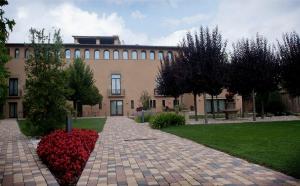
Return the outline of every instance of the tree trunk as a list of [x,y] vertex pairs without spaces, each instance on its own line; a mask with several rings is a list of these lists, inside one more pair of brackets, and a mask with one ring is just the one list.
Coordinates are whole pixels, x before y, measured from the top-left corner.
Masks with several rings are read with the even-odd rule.
[[218,96],[216,96],[217,106],[217,113],[220,113],[219,101]]
[[264,111],[264,100],[262,98],[261,103],[261,118],[264,119],[265,112]]
[[253,104],[252,102],[253,106],[253,121],[256,121],[256,109],[255,96],[255,92],[253,88],[252,93],[252,100]]
[[245,98],[246,97],[242,96],[242,118],[246,117],[245,116]]
[[214,99],[212,94],[211,97],[211,112],[213,116],[213,119],[215,119],[215,114],[214,103]]
[[179,110],[179,108],[177,102],[177,97],[174,97],[174,103],[175,101],[174,107],[175,113],[178,114]]
[[206,106],[205,108],[206,102],[206,93],[203,94],[204,104],[204,124],[207,124],[208,123],[207,119]]
[[194,94],[194,108],[195,116],[195,120],[198,121],[197,108],[197,94],[194,93],[193,96]]

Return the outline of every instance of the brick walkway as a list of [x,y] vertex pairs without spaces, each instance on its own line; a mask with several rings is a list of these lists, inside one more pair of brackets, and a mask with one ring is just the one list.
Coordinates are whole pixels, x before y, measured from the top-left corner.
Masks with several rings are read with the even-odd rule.
[[105,127],[87,164],[77,185],[147,185],[249,185],[299,185],[300,181],[293,178],[258,165],[249,163],[245,161],[195,143],[157,130],[151,130],[146,126],[141,124],[137,124],[132,120],[122,117],[108,117]]
[[55,179],[45,165],[42,164],[37,155],[35,149],[29,140],[22,134],[20,132],[16,121],[7,119],[8,120],[1,120],[0,123],[0,186],[23,185],[27,186],[42,185],[58,185]]

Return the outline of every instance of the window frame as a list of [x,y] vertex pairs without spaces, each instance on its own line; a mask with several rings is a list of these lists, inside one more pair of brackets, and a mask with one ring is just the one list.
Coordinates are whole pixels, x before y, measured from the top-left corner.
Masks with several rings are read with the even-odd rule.
[[14,57],[15,59],[19,59],[20,57],[20,49],[18,48],[16,48],[14,53]]
[[[74,53],[74,57],[75,59],[80,58],[81,58],[81,54],[80,49],[75,49]],[[77,53],[78,51],[79,55],[77,57]]]
[[[89,49],[85,49],[84,54],[84,58],[85,60],[89,60],[90,58],[90,53]],[[86,53],[87,54],[88,51],[88,59],[87,57]]]
[[[65,52],[65,59],[71,59],[71,50],[70,49],[66,49]],[[69,53],[69,57],[67,57],[67,50]]]
[[[113,59],[115,60],[119,60],[119,51],[118,50],[114,50],[113,53]],[[117,58],[115,58],[116,56],[115,55],[117,52]]]
[[[126,50],[125,49],[122,53],[122,59],[124,60],[128,60],[129,58],[128,51]],[[127,57],[125,58],[124,59],[124,54],[125,52]]]
[[[133,60],[138,60],[138,54],[136,50],[132,50],[131,53],[131,59]],[[133,58],[133,54],[135,53],[135,59]]]
[[[155,51],[150,51],[150,52],[149,56],[150,60],[155,60]],[[151,58],[151,54],[153,54],[153,58]]]
[[[19,92],[18,94],[18,85],[19,81],[18,83],[18,78],[9,78],[9,96],[18,96]],[[12,84],[12,88],[11,86]]]
[[[108,50],[104,50],[103,53],[103,59],[106,60],[110,60],[110,51]],[[108,54],[108,58],[106,58],[106,54]]]
[[[94,58],[95,60],[99,60],[100,58],[100,50],[99,49],[95,49],[94,52]],[[96,53],[98,53],[98,58],[96,58]]]
[[[144,50],[142,50],[141,53],[141,58],[142,60],[146,60],[147,58],[147,52]],[[144,58],[143,56],[144,53]]]

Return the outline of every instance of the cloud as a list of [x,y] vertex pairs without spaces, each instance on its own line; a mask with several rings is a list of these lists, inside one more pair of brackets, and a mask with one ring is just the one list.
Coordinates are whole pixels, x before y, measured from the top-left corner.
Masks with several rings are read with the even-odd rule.
[[210,17],[207,15],[201,14],[197,14],[195,15],[190,16],[179,18],[181,19],[165,19],[163,22],[164,25],[167,26],[175,27],[185,25],[191,25],[200,24],[200,22],[208,19]]
[[131,17],[135,19],[141,20],[145,18],[146,16],[139,11],[140,10],[136,10],[132,12],[131,13]]
[[211,27],[217,25],[218,25],[220,30],[223,34],[224,38],[228,39],[229,44],[238,40],[244,37],[250,38],[254,38],[257,32],[263,35],[269,39],[269,41],[275,43],[277,39],[281,39],[282,33],[286,32],[290,32],[294,30],[299,31],[300,29],[299,14],[300,16],[300,6],[299,1],[295,0],[286,1],[276,0],[261,1],[261,0],[242,1],[238,0],[222,0],[220,3],[215,16],[210,24]]
[[46,5],[37,3],[35,6],[26,5],[18,6],[15,10],[13,17],[16,19],[16,26],[10,36],[9,42],[28,42],[29,29],[32,27],[41,29],[44,28],[49,31],[50,30],[61,28],[61,30],[64,42],[73,42],[72,35],[120,35],[121,39],[130,42],[130,44],[147,43],[148,39],[147,35],[143,33],[134,32],[125,26],[124,19],[116,13],[106,14],[105,13],[99,14],[92,12],[83,10],[70,3],[64,3],[57,6],[53,6],[50,10]]

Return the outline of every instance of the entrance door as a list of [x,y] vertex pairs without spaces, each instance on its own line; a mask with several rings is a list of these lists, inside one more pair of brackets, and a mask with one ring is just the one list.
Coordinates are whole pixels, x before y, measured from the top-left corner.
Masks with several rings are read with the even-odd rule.
[[122,116],[123,114],[123,101],[121,100],[113,100],[110,102],[111,110],[110,108],[111,112],[111,116]]
[[12,102],[10,103],[9,104],[9,117],[12,118],[17,118],[17,103],[16,102]]

